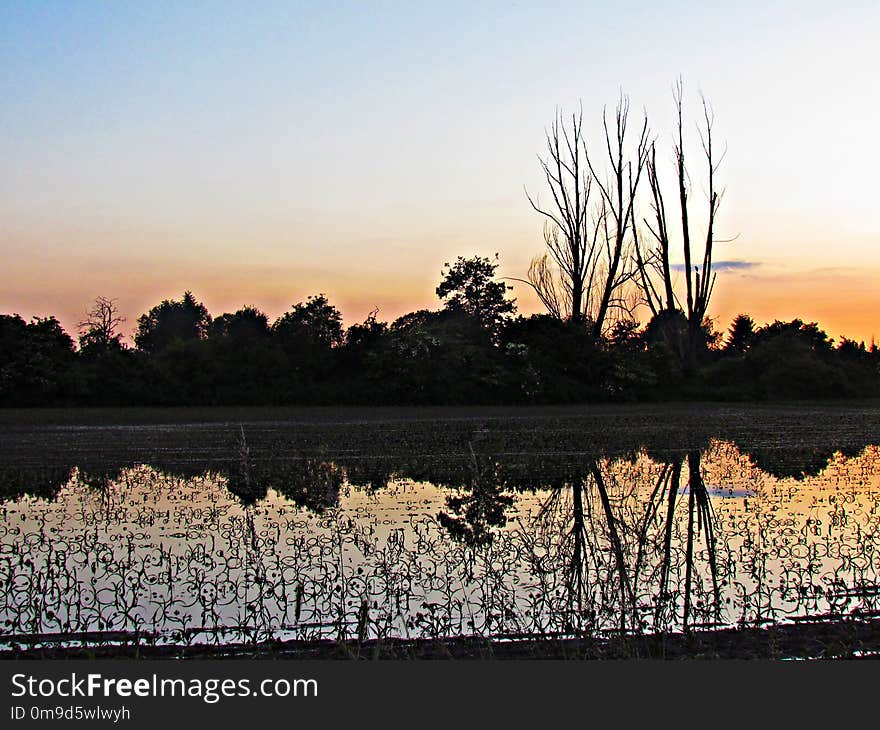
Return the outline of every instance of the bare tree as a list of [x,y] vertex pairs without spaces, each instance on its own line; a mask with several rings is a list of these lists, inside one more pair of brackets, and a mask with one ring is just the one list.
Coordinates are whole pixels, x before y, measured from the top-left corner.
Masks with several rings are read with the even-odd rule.
[[[548,157],[539,159],[553,202],[552,206],[542,207],[526,192],[533,209],[545,217],[544,238],[546,251],[533,259],[525,282],[531,286],[551,315],[577,323],[588,323],[594,338],[598,339],[605,331],[613,312],[630,310],[629,298],[621,290],[634,276],[627,249],[630,244],[629,232],[634,231],[633,216],[635,191],[647,158],[647,118],[642,126],[634,159],[630,159],[626,151],[627,124],[629,111],[629,100],[622,95],[617,107],[615,133],[611,133],[604,112],[603,121],[610,173],[604,181],[596,172],[584,134],[582,109],[567,122],[559,111],[546,135]],[[599,195],[593,193],[595,183]]]
[[[687,323],[687,342],[679,343],[688,371],[693,369],[717,274],[713,269],[713,250],[715,242],[715,222],[724,193],[716,188],[716,174],[727,151],[718,156],[713,142],[714,112],[705,97],[701,97],[703,117],[702,124],[697,127],[705,159],[707,179],[706,235],[701,258],[696,258],[691,233],[690,198],[691,180],[686,162],[684,139],[683,84],[679,79],[672,90],[677,114],[677,137],[674,147],[681,230],[681,249],[684,261],[685,299],[684,317]],[[656,149],[652,143],[647,165],[647,173],[652,199],[653,221],[644,220],[655,241],[653,248],[649,249],[637,238],[635,261],[638,272],[637,282],[641,288],[644,301],[655,315],[665,312],[673,313],[681,309],[674,287],[670,237],[666,206],[656,160]]]
[[544,236],[546,253],[534,258],[530,267],[527,280],[550,313],[558,318],[570,320],[577,323],[583,321],[589,310],[589,295],[593,287],[593,278],[600,250],[598,239],[602,229],[600,222],[592,219],[590,210],[592,181],[586,160],[586,148],[583,136],[583,116],[582,109],[567,122],[558,110],[551,128],[546,132],[548,157],[539,159],[553,202],[553,207],[541,207],[526,190],[526,195],[533,209],[545,217]]
[[606,230],[605,243],[605,275],[598,304],[598,309],[593,319],[593,337],[597,339],[603,334],[609,309],[621,310],[628,314],[627,297],[620,295],[621,289],[632,280],[634,272],[626,265],[630,258],[625,253],[629,233],[637,235],[634,219],[634,207],[639,181],[647,160],[648,140],[648,124],[645,116],[638,138],[634,158],[628,156],[626,149],[626,139],[629,111],[629,99],[621,93],[615,113],[615,132],[612,137],[605,111],[603,109],[603,126],[610,173],[604,181],[595,169],[593,159],[586,154],[588,166],[602,193],[603,207],[610,212],[612,230],[608,229],[609,218],[605,219]]
[[83,320],[78,324],[80,349],[90,346],[98,346],[107,347],[114,343],[118,344],[121,337],[120,327],[126,320],[120,316],[117,299],[100,296],[95,299]]
[[[643,294],[644,302],[655,316],[661,311],[675,309],[677,305],[674,291],[670,255],[670,242],[666,219],[666,210],[656,160],[656,145],[652,142],[647,162],[647,175],[651,192],[655,222],[644,221],[656,242],[656,246],[650,250],[645,250],[643,242],[635,231],[635,246],[636,266],[639,273],[638,282]],[[656,276],[661,280],[659,285],[655,283]]]

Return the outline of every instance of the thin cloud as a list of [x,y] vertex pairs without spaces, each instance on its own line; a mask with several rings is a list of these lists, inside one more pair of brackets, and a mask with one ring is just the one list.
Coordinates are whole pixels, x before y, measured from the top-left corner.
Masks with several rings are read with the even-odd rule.
[[[727,271],[748,270],[760,266],[760,262],[731,260],[729,261],[717,261],[712,263],[712,269],[716,271]],[[676,271],[685,271],[685,264],[672,264],[670,268]]]

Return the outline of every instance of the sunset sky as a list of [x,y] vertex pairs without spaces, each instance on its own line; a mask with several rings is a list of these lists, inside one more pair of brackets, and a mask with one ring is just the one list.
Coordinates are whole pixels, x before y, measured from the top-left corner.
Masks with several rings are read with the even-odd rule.
[[[693,3],[535,3],[146,2],[142,3],[12,2],[0,3],[0,312],[57,316],[70,332],[95,296],[117,297],[132,330],[137,314],[190,288],[215,315],[254,303],[274,317],[311,294],[324,291],[352,324],[377,306],[383,320],[438,303],[434,293],[443,263],[461,255],[500,253],[502,275],[524,277],[530,258],[542,250],[541,220],[529,207],[523,189],[544,197],[537,157],[557,107],[570,111],[582,103],[589,138],[599,141],[603,105],[613,108],[621,88],[629,95],[636,120],[646,110],[663,159],[672,162],[672,82],[683,76],[691,134],[703,90],[716,111],[716,136],[730,148],[718,177],[727,190],[717,234],[735,241],[717,246],[716,260],[738,263],[721,267],[711,310],[723,330],[737,312],[748,311],[759,323],[797,316],[820,323],[832,337],[880,338],[880,224],[878,220],[880,107],[880,2],[744,2],[706,7]],[[540,311],[534,298],[519,284],[515,290],[522,312]],[[693,157],[694,206],[702,202],[701,170]]]

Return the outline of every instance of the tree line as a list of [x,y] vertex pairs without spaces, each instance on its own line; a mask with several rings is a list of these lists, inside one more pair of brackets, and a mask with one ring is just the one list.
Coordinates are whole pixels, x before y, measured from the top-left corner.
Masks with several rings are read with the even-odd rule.
[[[408,313],[388,323],[373,312],[362,322],[344,328],[340,311],[322,293],[296,304],[273,322],[253,305],[214,317],[191,292],[161,302],[137,318],[133,347],[124,342],[116,300],[99,297],[79,327],[77,343],[53,316],[25,321],[18,315],[0,315],[0,403],[4,406],[88,405],[93,406],[351,404],[496,404],[687,399],[734,400],[877,396],[880,392],[880,350],[845,338],[836,344],[815,324],[797,320],[758,325],[746,314],[737,316],[726,333],[717,332],[708,319],[701,324],[699,345],[684,359],[661,311],[643,326],[623,318],[597,338],[586,320],[564,319],[548,314],[518,315],[508,284],[497,276],[498,260],[475,256],[445,265],[437,291],[440,307]],[[683,318],[678,331],[687,332]]]
[[[645,117],[633,129],[628,98],[621,93],[613,115],[602,112],[602,133],[597,144],[586,135],[582,110],[568,117],[558,111],[546,134],[546,153],[540,160],[546,203],[527,191],[527,200],[544,221],[543,252],[534,257],[524,280],[545,307],[546,314],[518,317],[508,284],[497,276],[497,260],[476,256],[445,264],[437,291],[441,308],[412,312],[387,323],[374,312],[363,322],[344,329],[341,314],[322,293],[298,303],[274,322],[253,305],[213,318],[191,292],[160,303],[138,318],[133,348],[123,344],[116,300],[99,297],[79,326],[78,347],[53,317],[26,322],[16,315],[0,315],[0,405],[94,404],[105,405],[315,404],[319,403],[430,404],[612,401],[616,400],[821,398],[870,396],[878,394],[878,347],[845,339],[836,345],[816,324],[798,319],[759,326],[746,314],[738,316],[724,335],[707,316],[717,277],[716,246],[729,241],[717,237],[717,218],[725,192],[716,180],[727,150],[717,147],[713,106],[701,96],[695,140],[687,140],[683,83],[673,85],[675,131],[666,158]],[[693,170],[692,151],[700,164]]]

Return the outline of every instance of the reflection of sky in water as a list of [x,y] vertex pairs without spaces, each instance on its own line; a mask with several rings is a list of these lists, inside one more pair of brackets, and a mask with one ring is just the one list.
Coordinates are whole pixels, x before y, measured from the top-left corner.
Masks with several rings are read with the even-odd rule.
[[[338,505],[315,515],[270,489],[266,498],[247,508],[225,489],[225,478],[210,475],[189,479],[167,476],[145,466],[129,469],[103,490],[83,484],[76,473],[54,502],[28,498],[0,505],[0,580],[7,588],[0,600],[3,633],[26,634],[116,630],[158,633],[161,640],[221,642],[272,638],[558,634],[640,628],[650,630],[680,629],[687,601],[692,625],[754,623],[830,614],[876,611],[878,605],[880,450],[871,446],[854,459],[835,456],[819,475],[801,480],[777,479],[760,471],[730,443],[715,441],[700,461],[710,498],[719,602],[714,594],[705,515],[690,515],[687,461],[678,484],[656,490],[664,465],[647,458],[597,462],[615,524],[612,531],[594,479],[584,470],[580,499],[572,488],[518,492],[489,544],[470,545],[452,538],[437,516],[450,511],[447,498],[466,493],[399,478],[375,493],[343,483]],[[673,521],[667,530],[671,489]]]

